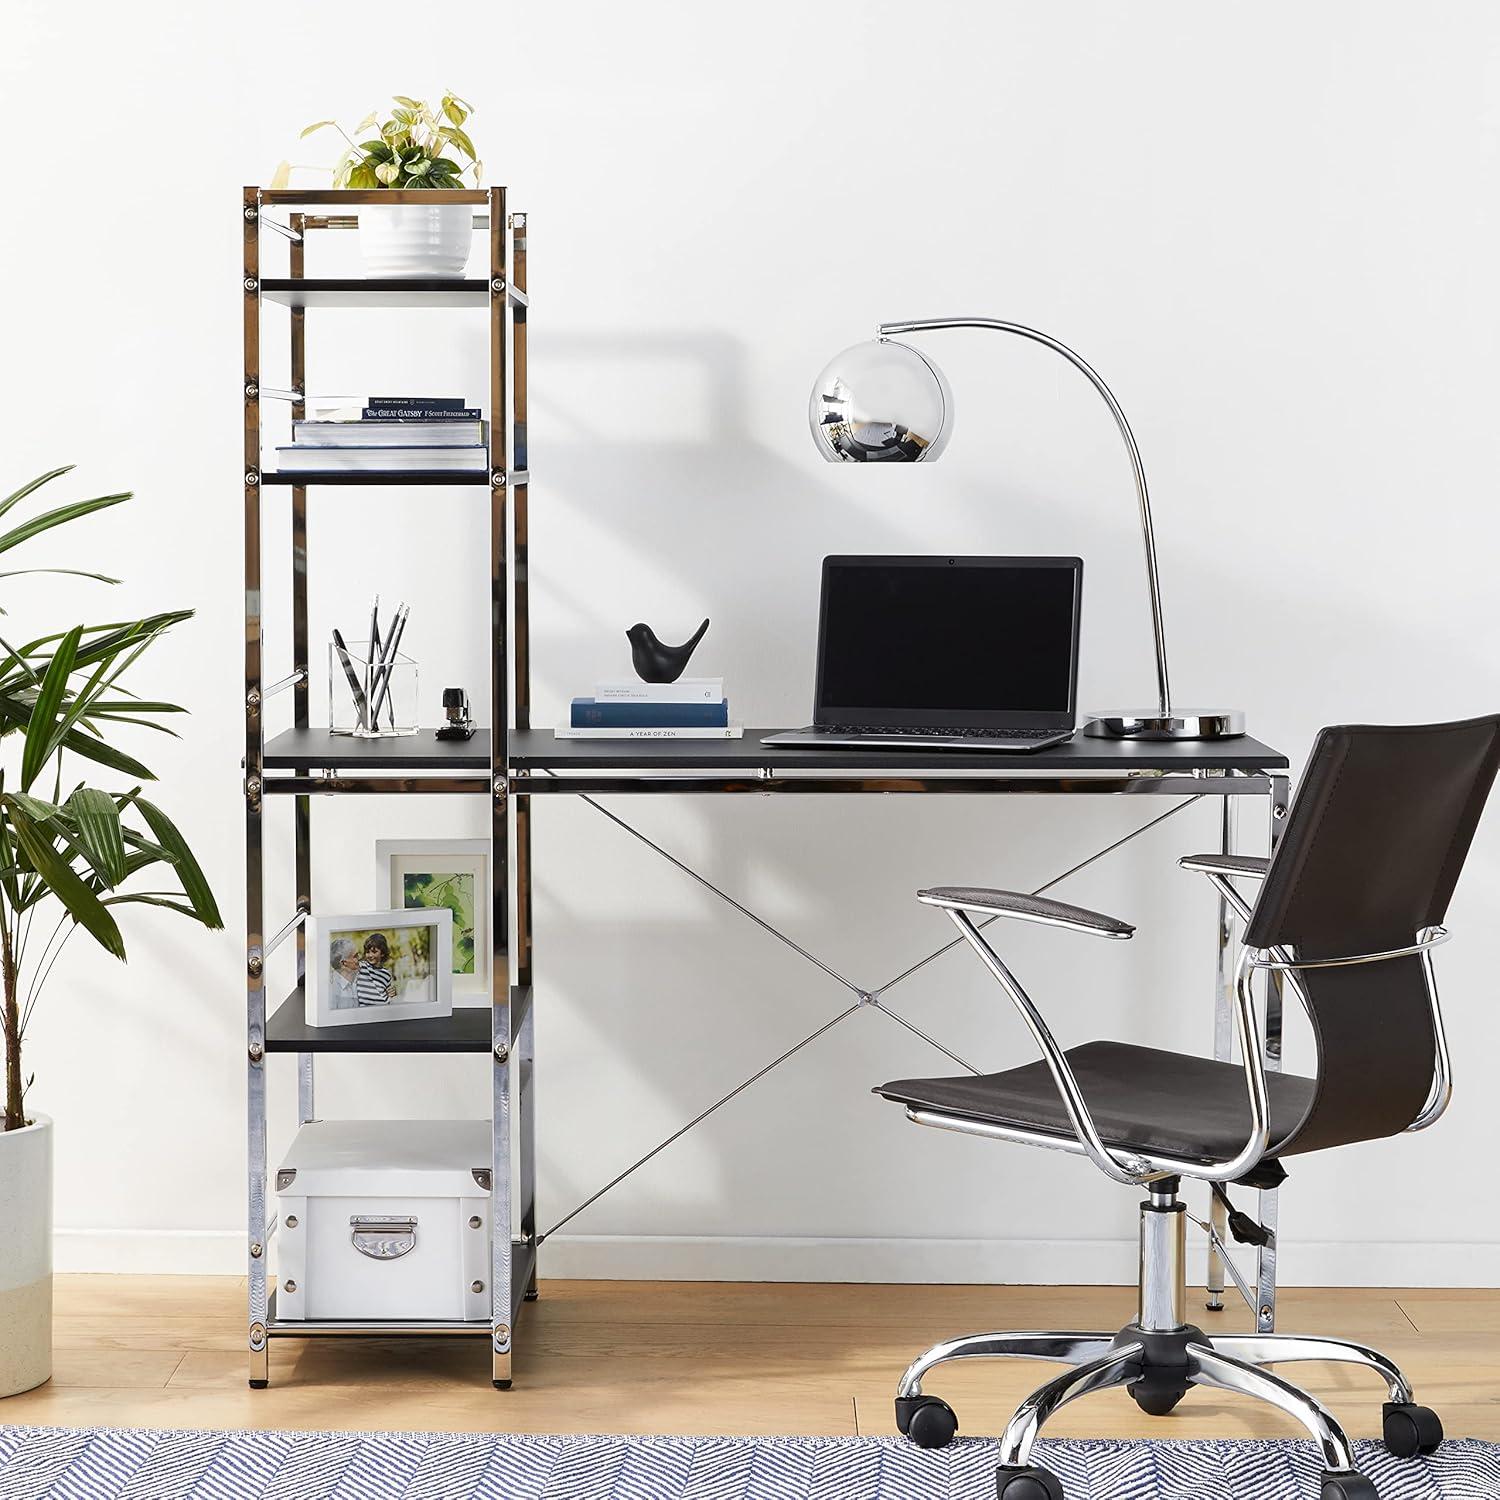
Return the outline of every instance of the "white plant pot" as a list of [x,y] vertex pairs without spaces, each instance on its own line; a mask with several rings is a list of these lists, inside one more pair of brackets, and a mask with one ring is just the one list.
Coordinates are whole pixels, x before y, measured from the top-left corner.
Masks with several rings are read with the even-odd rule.
[[16,1394],[46,1382],[52,1374],[52,1120],[38,1114],[30,1125],[16,1131],[0,1131],[0,1397]]
[[467,204],[428,204],[369,205],[358,209],[358,239],[367,276],[374,278],[462,278],[472,247],[474,210]]

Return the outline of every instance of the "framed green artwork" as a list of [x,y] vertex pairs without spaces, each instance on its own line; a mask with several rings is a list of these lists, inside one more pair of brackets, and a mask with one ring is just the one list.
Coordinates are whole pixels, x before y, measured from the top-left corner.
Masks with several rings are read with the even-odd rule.
[[381,904],[397,910],[448,910],[452,917],[452,994],[457,1003],[489,1003],[492,950],[490,931],[491,892],[488,839],[397,839],[376,841],[377,897]]

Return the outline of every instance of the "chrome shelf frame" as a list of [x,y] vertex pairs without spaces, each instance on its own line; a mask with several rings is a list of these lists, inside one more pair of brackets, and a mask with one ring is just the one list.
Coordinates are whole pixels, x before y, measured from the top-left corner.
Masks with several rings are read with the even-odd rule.
[[[530,689],[526,607],[527,467],[527,215],[507,212],[507,189],[360,192],[279,190],[248,186],[242,190],[243,478],[245,647],[243,791],[246,817],[247,1335],[250,1386],[268,1384],[271,1337],[481,1335],[491,1342],[491,1378],[497,1387],[510,1386],[514,1326],[521,1303],[536,1295],[534,1119],[534,1018],[531,1004],[529,798],[509,784],[509,725],[529,726]],[[280,1049],[267,1034],[267,960],[273,948],[295,937],[295,985],[306,982],[305,913],[311,910],[312,797],[331,791],[395,793],[459,792],[486,796],[490,804],[492,979],[488,1053],[491,1072],[491,1316],[484,1324],[401,1321],[277,1322],[267,1254],[273,1232],[267,1159],[266,1072],[268,1055]],[[486,769],[466,775],[267,775],[267,699],[290,689],[292,729],[309,730],[308,494],[315,487],[374,483],[413,486],[454,483],[488,489],[492,725]],[[490,441],[488,471],[475,475],[324,475],[262,472],[261,401],[289,402],[293,419],[305,417],[307,313],[337,306],[357,310],[396,305],[487,308]],[[307,275],[306,247],[314,231],[355,227],[359,204],[470,203],[484,246],[485,277],[449,289],[317,281]],[[262,598],[265,491],[277,485],[290,494],[291,671],[268,684],[264,678]],[[266,942],[264,903],[267,797],[291,798],[296,917]],[[290,374],[286,388],[261,387],[262,315],[273,300],[288,310]],[[315,1061],[319,1048],[297,1052],[298,1122],[315,1119]],[[262,229],[287,243],[287,276],[262,277]],[[514,1183],[510,1166],[513,1135],[521,1164]],[[274,204],[287,208],[286,222],[263,211]]]

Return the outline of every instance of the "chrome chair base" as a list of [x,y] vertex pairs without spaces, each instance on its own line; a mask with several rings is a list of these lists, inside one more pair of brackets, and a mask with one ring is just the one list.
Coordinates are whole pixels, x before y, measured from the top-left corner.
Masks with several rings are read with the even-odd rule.
[[1375,1488],[1356,1470],[1352,1445],[1336,1419],[1313,1397],[1266,1367],[1296,1361],[1338,1362],[1367,1367],[1387,1382],[1383,1437],[1389,1451],[1401,1458],[1432,1451],[1443,1439],[1437,1414],[1414,1403],[1412,1388],[1395,1364],[1377,1351],[1340,1339],[1279,1334],[1209,1335],[1180,1319],[1185,1299],[1184,1266],[1174,1188],[1164,1191],[1154,1184],[1151,1201],[1142,1205],[1142,1244],[1141,1318],[1116,1333],[1003,1331],[964,1336],[936,1344],[907,1367],[898,1386],[895,1407],[898,1429],[921,1447],[943,1447],[956,1433],[959,1420],[948,1403],[923,1391],[923,1379],[941,1364],[968,1358],[1016,1358],[1049,1361],[1069,1366],[1021,1402],[999,1441],[998,1500],[1064,1500],[1057,1478],[1032,1462],[1032,1446],[1044,1423],[1063,1405],[1097,1391],[1124,1387],[1147,1414],[1166,1416],[1193,1386],[1206,1386],[1267,1401],[1295,1419],[1318,1444],[1324,1464],[1321,1500],[1377,1500]]

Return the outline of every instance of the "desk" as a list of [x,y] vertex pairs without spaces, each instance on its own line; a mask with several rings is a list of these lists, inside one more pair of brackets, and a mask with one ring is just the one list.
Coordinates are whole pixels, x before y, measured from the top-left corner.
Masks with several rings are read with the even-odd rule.
[[[489,1335],[494,1381],[509,1385],[514,1331],[522,1302],[535,1296],[537,1252],[542,1241],[694,1127],[811,1043],[861,1013],[884,1015],[967,1069],[971,1065],[906,1017],[881,1003],[883,996],[960,942],[955,937],[877,987],[859,985],[654,841],[602,798],[705,794],[846,795],[888,794],[1125,796],[1170,799],[1165,811],[1147,803],[1137,827],[1052,878],[1035,893],[1047,892],[1204,796],[1221,799],[1220,848],[1235,853],[1239,799],[1264,798],[1272,850],[1279,841],[1290,798],[1287,759],[1251,737],[1213,743],[1114,741],[1082,738],[1029,756],[977,751],[851,751],[765,745],[766,730],[747,731],[741,740],[560,740],[549,730],[478,731],[469,741],[439,741],[429,732],[401,739],[360,740],[301,726],[270,737],[262,749],[260,794],[294,800],[305,868],[310,796],[333,793],[462,794],[486,797],[492,809],[493,987],[489,1016],[463,1009],[440,1021],[360,1027],[356,1036],[305,1027],[300,988],[268,1019],[257,1007],[264,989],[252,994],[251,1047],[298,1056],[300,1120],[314,1119],[314,1057],[318,1052],[409,1051],[490,1054],[492,1065],[492,1221],[496,1228],[492,1269],[492,1325],[456,1323],[403,1327],[396,1332]],[[539,1233],[535,1184],[531,802],[537,797],[575,796],[849,992],[845,1008],[763,1065]],[[1277,1193],[1262,1190],[1256,1216],[1274,1234],[1247,1278],[1210,1247],[1206,1281],[1211,1305],[1221,1305],[1227,1271],[1267,1333],[1275,1327]],[[1222,900],[1218,906],[1214,1055],[1231,1057],[1235,918]],[[392,1332],[391,1325],[277,1323],[273,1293],[264,1301],[264,1334],[252,1351],[264,1371],[265,1337]],[[251,1093],[251,1234],[267,1234],[264,1208],[264,1099]],[[1282,993],[1275,983],[1268,991],[1265,1022],[1266,1066],[1281,1066]],[[296,917],[264,946],[268,953],[298,926]],[[1222,1240],[1225,1214],[1216,1204],[1210,1222]],[[510,1246],[499,1226],[512,1225]]]
[[[1028,755],[970,752],[822,750],[764,744],[772,730],[747,730],[741,740],[640,740],[558,739],[550,730],[518,730],[509,735],[510,788],[516,805],[517,849],[516,891],[520,982],[531,986],[530,798],[574,795],[851,992],[846,1008],[756,1071],[561,1217],[536,1239],[540,1243],[653,1157],[810,1043],[864,1010],[875,1011],[911,1031],[966,1069],[970,1066],[935,1038],[881,1003],[883,995],[962,940],[949,941],[879,987],[864,989],[642,833],[599,797],[754,793],[785,795],[897,794],[1166,796],[1175,805],[1144,817],[1138,827],[1055,877],[1037,891],[1049,890],[1202,796],[1221,798],[1221,850],[1235,852],[1238,798],[1265,798],[1271,850],[1280,838],[1290,798],[1286,756],[1249,737],[1214,743],[1115,741],[1076,737],[1065,745]],[[1257,1218],[1274,1233],[1270,1244],[1259,1250],[1253,1278],[1229,1271],[1265,1333],[1275,1328],[1277,1194],[1266,1189],[1260,1193]],[[1234,917],[1221,899],[1218,909],[1214,1055],[1231,1057]],[[1267,1067],[1281,1066],[1282,992],[1274,987],[1268,995],[1265,1038]],[[522,1223],[536,1224],[528,1117],[522,1123]],[[1207,1278],[1210,1306],[1222,1305],[1226,1262],[1211,1246]],[[1223,1210],[1215,1204],[1212,1223],[1223,1238]]]

